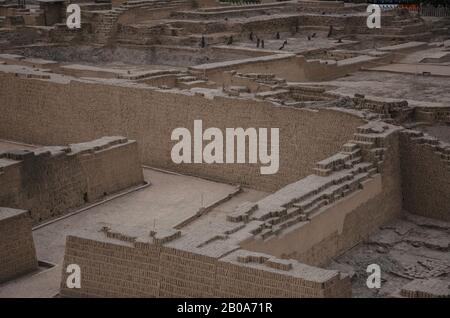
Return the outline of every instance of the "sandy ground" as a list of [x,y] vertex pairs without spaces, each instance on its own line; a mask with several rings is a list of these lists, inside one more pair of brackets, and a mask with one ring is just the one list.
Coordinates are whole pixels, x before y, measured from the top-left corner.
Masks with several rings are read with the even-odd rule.
[[387,72],[363,71],[334,81],[322,82],[319,84],[328,85],[333,85],[337,86],[336,92],[348,95],[353,95],[356,93],[387,98],[404,99],[414,101],[419,101],[439,103],[450,105],[450,78],[444,77],[439,77],[389,73]]
[[[442,222],[435,220],[412,215],[407,213],[402,217],[397,219],[384,226],[368,239],[366,243],[360,244],[332,261],[327,268],[340,270],[349,274],[352,278],[353,297],[388,297],[392,295],[396,295],[402,286],[415,279],[439,279],[450,283],[450,223]],[[368,276],[366,269],[369,264],[378,264],[381,269],[381,289],[369,289],[366,284]]]
[[383,71],[395,73],[406,73],[415,75],[416,74],[420,75],[424,72],[429,72],[433,76],[443,76],[450,77],[450,66],[440,65],[415,64],[405,64],[398,63],[394,64],[391,64],[383,66],[376,67],[370,70]]
[[121,75],[131,74],[132,75],[136,73],[143,73],[152,71],[171,70],[177,70],[182,71],[187,69],[180,67],[175,67],[164,65],[158,65],[160,64],[152,65],[138,66],[121,63],[107,63],[99,65],[97,64],[82,63],[80,64],[67,64],[62,67],[64,68],[74,70],[83,70],[94,71],[115,73]]

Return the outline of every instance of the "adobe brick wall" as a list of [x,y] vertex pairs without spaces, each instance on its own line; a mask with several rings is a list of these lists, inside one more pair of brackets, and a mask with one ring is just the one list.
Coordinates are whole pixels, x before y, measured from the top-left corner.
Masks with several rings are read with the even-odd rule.
[[[63,276],[61,284],[61,295],[68,297],[157,297],[159,293],[159,247],[155,246],[136,247],[132,247],[127,244],[113,244],[106,242],[89,240],[68,235],[66,243],[66,251],[63,266]],[[81,269],[81,289],[69,289],[65,284],[67,278],[67,274],[64,270],[70,264],[78,264]]]
[[[296,277],[289,272],[293,269],[284,272],[281,270],[276,271],[272,270],[268,270],[261,265],[256,263],[245,266],[235,259],[250,252],[243,250],[239,250],[219,260],[217,270],[217,284],[218,294],[222,297],[292,297],[297,298],[302,297],[313,297],[317,298],[326,297],[351,297],[351,285],[349,277],[343,277],[337,272],[331,273],[319,268],[298,263],[293,265],[305,273],[305,278]],[[260,256],[265,254],[255,254],[255,256]],[[319,277],[323,275],[327,277]]]
[[[87,185],[88,201],[95,200],[102,197],[106,194],[111,194],[124,189],[144,183],[142,170],[139,156],[138,145],[136,141],[127,139],[122,137],[113,138],[113,143],[118,143],[105,148],[82,155],[80,159],[82,170],[87,181]],[[91,143],[87,142],[88,149]]]
[[366,239],[382,225],[402,212],[402,196],[399,145],[399,127],[393,127],[391,132],[383,139],[382,144],[385,148],[382,160],[377,173],[363,183],[361,189],[343,198],[325,206],[323,210],[311,217],[307,223],[286,233],[264,240],[252,239],[244,242],[240,245],[246,249],[258,252],[270,254],[282,258],[296,259],[301,262],[315,266],[323,266],[333,257],[342,253]]
[[122,137],[106,137],[95,141],[81,144],[74,144],[67,147],[58,147],[40,148],[33,151],[11,151],[4,153],[0,153],[0,205],[29,210],[34,224],[36,224],[68,212],[69,210],[99,199],[106,195],[143,183],[143,176],[136,142]]
[[[258,264],[239,263],[238,259],[249,252],[241,250],[234,252],[223,258],[217,258],[145,242],[122,242],[101,238],[82,238],[68,235],[61,283],[61,296],[66,297],[232,297],[316,297],[351,296],[350,279],[341,277],[337,271],[324,270],[297,263],[292,271],[279,270]],[[81,289],[70,289],[65,285],[68,275],[64,270],[70,264],[78,264],[81,269]],[[260,254],[256,257],[264,256],[268,259],[272,256]]]
[[210,80],[220,84],[223,82],[223,72],[228,71],[235,70],[242,73],[266,73],[273,74],[288,81],[305,81],[310,79],[305,76],[305,69],[306,61],[303,56],[297,56],[294,54],[279,54],[271,56],[264,56],[234,61],[228,61],[221,63],[208,64],[192,66],[190,69],[196,74],[205,76]]
[[318,244],[304,253],[298,255],[297,259],[306,263],[316,265],[322,265],[329,261],[334,256],[339,255],[348,250],[357,244],[365,240],[381,226],[401,213],[402,209],[402,195],[399,150],[399,134],[398,132],[387,138],[386,143],[387,150],[386,151],[381,173],[381,192],[369,199],[346,215],[341,232],[337,231],[332,235],[325,238]]
[[[0,85],[4,88],[0,92],[0,113],[0,137],[30,143],[57,145],[94,139],[107,135],[123,135],[138,141],[142,162],[147,165],[189,174],[212,178],[221,181],[237,183],[257,189],[272,191],[308,175],[316,162],[332,154],[346,141],[350,139],[356,128],[363,123],[361,119],[353,115],[329,109],[318,111],[275,106],[269,102],[221,97],[212,99],[184,94],[158,91],[153,89],[85,83],[74,80],[67,84],[38,80],[16,78],[12,75],[0,74]],[[172,147],[175,143],[169,139],[174,128],[185,127],[193,131],[193,121],[202,118],[204,128],[217,127],[223,130],[228,127],[280,128],[280,169],[276,175],[260,175],[260,164],[185,164],[177,165],[172,162],[170,154]]]
[[38,265],[35,250],[31,227],[31,219],[27,211],[0,207],[0,283],[4,282],[37,269]]
[[403,208],[409,212],[427,217],[450,221],[450,145],[441,143],[434,138],[431,138],[417,131],[405,131],[401,136],[401,145],[400,149],[403,197]]
[[216,275],[217,259],[207,256],[197,254],[173,248],[162,247],[160,251],[160,284],[159,297],[214,297],[216,293]]

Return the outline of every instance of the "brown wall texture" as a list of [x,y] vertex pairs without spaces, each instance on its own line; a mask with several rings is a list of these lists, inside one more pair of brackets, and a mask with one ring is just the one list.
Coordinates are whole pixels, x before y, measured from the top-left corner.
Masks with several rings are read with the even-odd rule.
[[399,132],[395,132],[385,138],[384,144],[386,148],[380,173],[367,181],[359,191],[335,203],[315,217],[306,225],[283,235],[263,241],[259,240],[250,240],[241,245],[244,249],[270,254],[282,258],[296,259],[301,262],[316,266],[324,265],[333,257],[340,254],[366,239],[383,224],[402,212],[402,200],[399,151]]
[[[112,145],[93,142],[83,144],[84,148],[81,152],[76,150],[76,145],[71,148],[55,147],[51,152],[41,148],[33,152],[9,152],[0,155],[0,205],[10,207],[29,210],[34,224],[39,223],[67,212],[69,210],[99,199],[106,195],[143,183],[143,176],[136,143],[120,137],[112,137],[120,144]],[[101,144],[104,149],[95,149]]]
[[31,219],[27,211],[0,207],[0,283],[4,282],[31,271],[36,270],[38,266],[32,234],[31,225]]
[[402,175],[403,205],[404,209],[411,213],[446,221],[450,221],[450,151],[446,154],[438,151],[431,145],[421,141],[422,137],[416,138],[406,132],[401,135],[401,169]]
[[[87,83],[73,81],[69,84],[63,84],[47,81],[17,78],[12,75],[0,74],[0,101],[0,138],[10,139],[39,144],[62,144],[89,140],[108,135],[122,135],[137,140],[140,148],[142,162],[147,165],[200,176],[213,178],[220,181],[238,183],[258,189],[272,191],[308,175],[316,162],[334,153],[345,142],[350,139],[355,129],[364,122],[355,116],[332,110],[314,111],[275,106],[267,102],[231,98],[217,97],[212,100],[199,96],[157,91],[151,89]],[[172,162],[170,152],[175,142],[171,141],[171,132],[178,127],[185,127],[193,131],[193,121],[202,118],[204,130],[208,127],[229,128],[280,128],[280,169],[276,175],[260,175],[260,164],[187,164],[177,165]]]
[[[132,243],[104,241],[68,236],[63,270],[70,264],[79,264],[81,271],[81,289],[71,289],[67,287],[66,282],[68,275],[64,270],[61,285],[61,296],[67,297],[223,297],[349,297],[351,293],[350,279],[341,276],[336,272],[315,268],[300,264],[304,278],[293,276],[287,271],[262,269],[255,266],[240,264],[235,261],[238,251],[220,259],[167,247],[145,243]],[[325,277],[319,281],[315,279],[323,273]]]

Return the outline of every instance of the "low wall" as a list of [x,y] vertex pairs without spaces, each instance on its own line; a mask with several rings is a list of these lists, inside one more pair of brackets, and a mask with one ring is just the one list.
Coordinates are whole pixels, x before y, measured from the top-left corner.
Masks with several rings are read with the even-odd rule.
[[33,151],[8,151],[0,154],[0,205],[29,210],[34,224],[36,224],[65,213],[69,210],[99,199],[107,195],[143,183],[143,177],[136,142],[119,137],[106,137],[99,140],[87,143],[70,145],[69,147],[58,147],[40,148]]
[[[212,48],[205,49],[188,47],[160,45],[123,45],[111,47],[92,47],[81,45],[72,46],[62,45],[56,46],[36,46],[20,49],[12,49],[7,51],[10,53],[16,53],[25,57],[38,58],[54,61],[63,62],[72,62],[76,64],[82,63],[99,64],[119,62],[135,65],[142,64],[157,64],[177,66],[189,66],[209,62],[247,58],[252,54],[241,50],[219,50]],[[133,27],[129,30],[125,27],[121,29],[123,37],[128,40],[135,37],[140,40],[144,39],[148,34],[144,33],[136,33]],[[9,64],[20,64],[20,60],[16,59]],[[161,33],[160,29],[152,32]],[[140,28],[136,31],[140,32]]]
[[450,145],[442,143],[434,138],[417,131],[410,131],[408,130],[401,134],[401,163],[403,198],[403,208],[409,212],[427,217],[450,221]]
[[414,117],[415,121],[419,122],[438,123],[445,123],[450,124],[450,107],[415,107],[414,112]]
[[[68,84],[42,80],[24,79],[0,73],[0,85],[4,88],[0,92],[0,138],[22,141],[28,143],[54,145],[89,140],[107,135],[125,135],[138,141],[142,162],[147,165],[188,174],[192,174],[227,182],[237,183],[261,190],[272,191],[308,175],[316,162],[333,153],[346,141],[350,139],[356,128],[363,123],[362,119],[354,115],[332,110],[316,111],[277,106],[269,102],[236,98],[216,97],[208,100],[202,96],[155,90],[150,88],[90,83],[73,80]],[[176,164],[171,161],[171,151],[176,142],[170,140],[174,128],[184,127],[193,132],[193,124],[196,119],[203,119],[203,127],[217,127],[223,131],[227,128],[280,128],[280,165],[278,173],[271,175],[260,175],[261,164]]]
[[0,207],[0,283],[4,282],[37,269],[38,267],[31,227],[31,219],[27,211]]
[[278,54],[274,55],[257,57],[239,60],[205,64],[194,66],[189,69],[200,76],[206,77],[210,80],[220,84],[222,83],[223,72],[234,70],[243,73],[271,73],[288,81],[301,81],[307,80],[304,68],[305,68],[306,60],[302,57],[297,56],[294,54]]
[[[346,59],[337,62],[333,61],[317,60],[306,60],[304,56],[288,53],[286,54],[276,54],[259,56],[237,60],[196,65],[190,67],[191,72],[201,77],[203,77],[215,82],[219,85],[223,83],[223,73],[226,71],[236,71],[242,73],[258,73],[273,74],[280,78],[293,82],[310,81],[322,81],[335,79],[356,71],[363,67],[369,67],[379,63],[387,63],[392,59],[391,55],[378,58],[365,55]],[[253,50],[239,50],[245,52],[253,53]]]
[[[222,297],[347,297],[351,295],[350,279],[342,277],[337,271],[324,270],[293,262],[292,268],[279,269],[260,264],[261,260],[276,262],[271,256],[239,250],[221,258],[217,258],[149,243],[148,238],[132,242],[121,242],[116,240],[83,238],[68,236],[67,238],[60,295],[65,297]],[[66,283],[68,275],[64,269],[70,264],[79,264],[81,271],[81,289],[68,289]]]

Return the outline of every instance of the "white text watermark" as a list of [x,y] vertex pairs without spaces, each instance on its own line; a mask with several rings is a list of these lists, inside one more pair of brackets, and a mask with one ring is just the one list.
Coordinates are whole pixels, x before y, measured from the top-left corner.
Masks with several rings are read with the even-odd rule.
[[[226,128],[224,134],[220,128],[210,127],[203,131],[203,124],[202,120],[194,120],[194,129],[193,134],[186,128],[177,128],[173,130],[171,137],[171,141],[178,141],[173,147],[171,153],[172,161],[177,164],[186,163],[205,163],[210,164],[215,163],[220,164],[247,163],[254,164],[259,163],[263,165],[260,169],[261,174],[274,174],[278,172],[279,166],[279,128],[270,128],[270,144],[268,134],[269,128],[248,128],[244,130],[243,128]],[[206,146],[203,142],[207,142]]]

